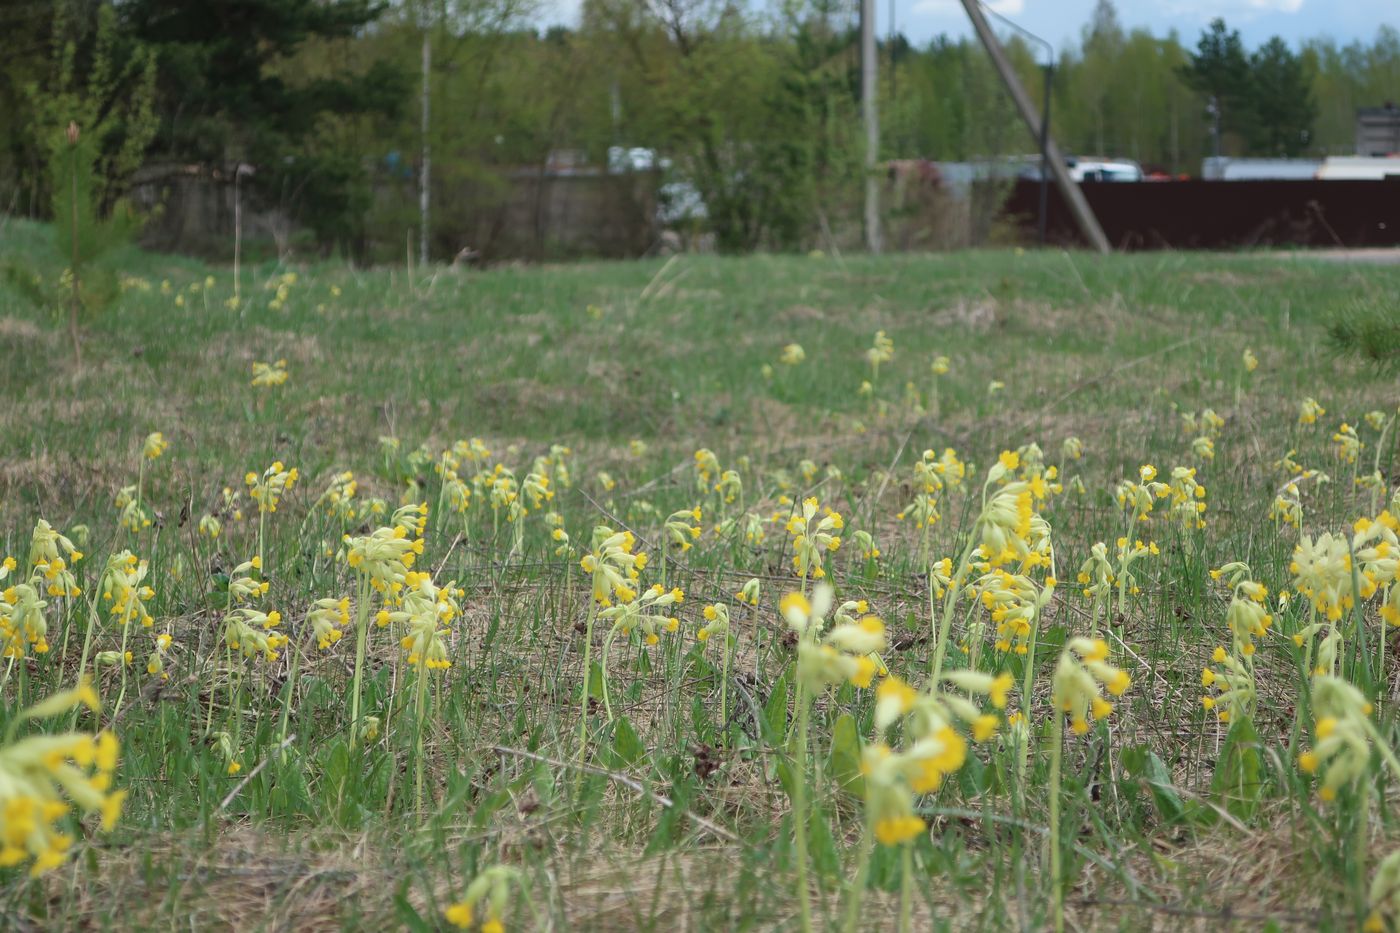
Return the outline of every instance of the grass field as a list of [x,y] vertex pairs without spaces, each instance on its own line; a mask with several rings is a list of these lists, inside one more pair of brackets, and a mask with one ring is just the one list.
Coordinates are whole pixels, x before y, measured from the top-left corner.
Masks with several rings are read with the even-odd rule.
[[[801,929],[807,900],[813,929],[1044,929],[1058,918],[1074,929],[1391,929],[1400,915],[1400,818],[1396,814],[1394,659],[1381,612],[1399,597],[1386,508],[1397,485],[1395,379],[1333,355],[1322,336],[1331,314],[1400,293],[1400,269],[1242,256],[974,252],[938,256],[713,258],[486,270],[357,270],[337,264],[246,268],[236,307],[230,269],[132,252],[121,299],[84,327],[84,365],[76,367],[64,326],[0,286],[0,554],[17,558],[5,586],[34,582],[46,635],[0,615],[10,655],[0,673],[0,805],[23,796],[12,781],[20,737],[69,729],[116,734],[122,755],[110,783],[128,794],[108,833],[81,800],[37,843],[19,810],[0,810],[1,926],[12,929],[438,929],[499,914],[508,929],[655,930]],[[786,593],[820,589],[792,563],[805,539],[846,609],[821,630],[778,608]],[[21,721],[17,711],[78,682],[80,670],[102,696],[103,709]],[[55,279],[41,227],[5,221],[0,253]],[[85,554],[56,565],[30,542],[41,517]],[[1302,535],[1342,534],[1332,561],[1291,568]],[[275,511],[260,512],[247,480],[275,484],[298,471]],[[1113,702],[1080,731],[1051,700]],[[252,366],[285,359],[286,383],[255,387]],[[806,498],[842,515],[841,526],[802,523]],[[879,330],[894,344],[876,374],[866,356]],[[1334,436],[1344,421],[1358,431],[1355,463]],[[900,677],[921,694],[912,712],[894,702]],[[595,525],[633,536],[607,553]],[[602,579],[596,561],[624,568],[619,591]],[[421,553],[409,567],[392,555],[421,535]],[[372,568],[403,585],[381,592],[365,583]],[[638,551],[651,557],[635,581],[624,573]],[[62,863],[31,879],[40,850]],[[1130,509],[1138,490],[1154,508],[1142,521]],[[1000,533],[1006,554],[970,550]],[[1308,396],[1326,413],[1299,421]],[[1297,503],[1301,530],[1278,517]],[[940,516],[916,528],[918,504]]]

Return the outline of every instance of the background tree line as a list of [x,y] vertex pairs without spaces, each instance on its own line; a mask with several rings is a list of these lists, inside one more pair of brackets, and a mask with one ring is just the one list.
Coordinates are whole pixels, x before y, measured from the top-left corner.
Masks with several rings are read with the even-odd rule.
[[[394,230],[398,253],[418,214],[413,191],[422,149],[420,72],[425,38],[431,50],[429,147],[433,156],[434,256],[454,253],[453,205],[460,192],[502,190],[511,171],[544,165],[551,154],[569,149],[605,165],[610,147],[642,147],[657,151],[706,204],[705,226],[724,250],[805,248],[820,243],[820,230],[855,223],[861,159],[856,17],[851,2],[793,0],[756,10],[724,0],[586,0],[577,28],[535,29],[532,0],[205,0],[13,0],[0,11],[7,56],[0,63],[0,209],[42,217],[52,211],[52,139],[71,119],[102,123],[98,154],[103,204],[116,203],[138,172],[197,170],[227,180],[239,162],[255,166],[249,192],[294,216],[322,248],[374,253],[382,230]],[[1110,0],[1102,0],[1078,39],[1057,51],[1052,89],[1055,132],[1068,152],[1132,158],[1167,173],[1196,173],[1216,142],[1225,154],[1285,156],[1351,152],[1356,108],[1400,98],[1400,32],[1383,25],[1370,43],[1311,40],[1294,49],[1276,37],[1252,51],[1221,21],[1195,40],[1122,27]],[[880,41],[883,158],[963,160],[1034,151],[980,46],[942,36],[918,47],[898,35]],[[1037,50],[1010,36],[1007,49],[1033,96],[1043,81]]]

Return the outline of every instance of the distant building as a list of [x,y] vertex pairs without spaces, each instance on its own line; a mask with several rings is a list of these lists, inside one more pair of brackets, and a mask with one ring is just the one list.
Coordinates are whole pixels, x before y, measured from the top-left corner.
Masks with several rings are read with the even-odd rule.
[[1323,163],[1319,159],[1286,159],[1240,158],[1220,156],[1210,156],[1203,160],[1202,179],[1210,181],[1240,181],[1313,180]]
[[1392,101],[1381,107],[1358,108],[1356,114],[1356,154],[1360,156],[1382,157],[1400,154],[1400,108]]

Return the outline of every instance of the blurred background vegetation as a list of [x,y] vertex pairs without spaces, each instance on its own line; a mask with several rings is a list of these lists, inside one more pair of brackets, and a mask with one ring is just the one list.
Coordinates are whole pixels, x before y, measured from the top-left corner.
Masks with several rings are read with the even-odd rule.
[[[858,224],[860,174],[858,25],[855,4],[799,0],[760,9],[711,0],[586,0],[576,28],[540,28],[536,0],[205,0],[14,0],[0,9],[6,54],[0,65],[0,211],[44,219],[52,210],[51,140],[72,120],[102,122],[96,191],[106,211],[137,186],[156,193],[137,200],[158,214],[163,193],[193,178],[230,188],[240,163],[256,169],[245,180],[249,201],[284,218],[278,245],[366,260],[402,259],[419,223],[417,186],[425,141],[432,154],[431,256],[447,260],[521,217],[492,211],[522,177],[642,157],[662,178],[660,210],[683,213],[668,197],[704,203],[692,226],[722,251],[826,247],[832,231]],[[1382,104],[1400,83],[1400,32],[1382,25],[1371,44],[1318,39],[1293,48],[1277,38],[1251,50],[1221,21],[1196,38],[1123,29],[1110,0],[1101,0],[1078,42],[1058,50],[1053,82],[1055,132],[1068,152],[1131,158],[1166,173],[1196,172],[1212,146],[1207,100],[1218,101],[1225,154],[1281,156],[1351,152],[1355,107]],[[881,39],[882,155],[886,160],[965,160],[1034,150],[982,50],[971,40],[936,39],[918,48],[898,34]],[[1008,34],[1008,50],[1032,94],[1039,97],[1043,73],[1037,50]],[[204,242],[186,236],[179,248],[216,256],[232,247],[223,234]],[[424,46],[432,118],[422,133]]]

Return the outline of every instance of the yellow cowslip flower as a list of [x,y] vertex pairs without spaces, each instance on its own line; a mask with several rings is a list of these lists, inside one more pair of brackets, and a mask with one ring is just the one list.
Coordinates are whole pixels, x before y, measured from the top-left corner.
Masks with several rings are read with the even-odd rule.
[[238,759],[238,751],[235,746],[231,735],[225,731],[214,732],[210,737],[225,761],[225,773],[231,777],[238,774],[242,770],[242,766]]
[[249,495],[258,503],[260,512],[275,512],[282,496],[295,484],[299,477],[297,467],[287,469],[281,461],[276,461],[260,475],[250,472],[245,475],[245,483],[249,488]]
[[[42,564],[65,558],[68,564],[75,564],[83,559],[83,553],[77,548],[72,540],[56,531],[49,522],[41,518],[37,521],[31,537],[29,563],[31,568],[36,568]],[[86,533],[86,525],[73,527],[74,534],[81,540],[85,539],[78,532]]]
[[343,471],[332,476],[325,489],[312,505],[312,511],[322,509],[344,521],[352,521],[355,517],[355,498],[358,491],[358,484],[352,471]]
[[1027,575],[1010,573],[1000,568],[994,568],[973,583],[983,607],[989,611],[997,633],[995,647],[999,651],[1026,655],[1035,618],[1053,597],[1054,584],[1041,587]]
[[1344,421],[1336,433],[1331,437],[1334,447],[1334,454],[1338,459],[1347,464],[1355,464],[1364,445],[1361,441],[1354,427]]
[[881,364],[891,361],[894,354],[894,342],[889,338],[884,330],[880,330],[876,333],[872,347],[867,350],[865,355],[872,368],[872,381],[878,381],[878,374]]
[[629,602],[636,598],[637,581],[647,562],[647,555],[643,552],[633,553],[635,539],[630,531],[616,532],[606,526],[598,526],[594,529],[590,551],[580,559],[580,567],[591,576],[593,598],[604,608],[611,606],[614,595],[622,602]]
[[228,590],[231,604],[235,604],[260,598],[268,593],[269,585],[267,581],[253,578],[253,572],[257,571],[261,575],[262,567],[261,557],[255,556],[249,560],[241,563],[232,570],[229,576]]
[[714,488],[726,505],[733,504],[737,501],[742,501],[743,493],[743,483],[740,475],[737,471],[730,469],[722,472]]
[[730,620],[728,607],[720,602],[704,606],[702,613],[705,622],[697,632],[697,640],[702,642],[706,641],[712,636],[717,634],[723,636],[729,631]]
[[555,493],[550,487],[550,480],[549,476],[536,472],[531,472],[526,475],[521,485],[521,489],[526,503],[526,511],[532,509],[537,511],[543,507],[545,503],[553,500]]
[[871,615],[854,626],[836,626],[819,643],[804,639],[798,643],[798,676],[810,693],[814,694],[827,686],[849,682],[860,688],[869,687],[878,669],[877,662],[870,656],[883,651],[886,643],[883,622]]
[[1005,382],[998,380],[992,380],[988,385],[987,391],[989,396],[995,395],[1005,389]]
[[[0,744],[0,868],[15,867],[29,860],[31,876],[38,876],[64,863],[74,838],[60,824],[74,807],[86,814],[101,814],[101,830],[108,833],[118,821],[127,792],[110,788],[120,752],[117,740],[109,731],[93,734],[70,732],[34,735]],[[101,703],[91,685],[84,679],[73,689],[56,693],[15,716],[14,725],[30,720],[51,719],[84,705],[97,713]]]
[[930,367],[933,374],[938,376],[945,375],[950,371],[950,359],[946,356],[941,355],[934,358]]
[[444,911],[444,918],[449,925],[462,930],[470,928],[476,918],[478,906],[484,901],[486,908],[486,918],[480,926],[480,933],[504,933],[505,928],[503,919],[510,900],[510,889],[512,885],[521,886],[524,878],[518,870],[504,865],[496,865],[486,869],[472,881],[466,890],[463,899],[448,906]]
[[695,476],[698,491],[703,494],[709,491],[712,485],[720,476],[722,472],[720,465],[714,452],[708,448],[700,448],[693,454]]
[[702,533],[702,510],[698,505],[694,507],[677,511],[671,514],[663,524],[663,532],[666,546],[678,549],[683,553],[691,549],[694,541],[699,539]]
[[1327,802],[1335,800],[1340,789],[1367,778],[1372,751],[1370,742],[1379,738],[1369,719],[1372,707],[1359,690],[1343,679],[1327,674],[1314,674],[1312,696],[1314,715],[1314,746],[1299,755],[1299,768],[1309,775],[1325,770],[1320,796]]
[[159,676],[163,680],[169,680],[169,674],[165,670],[164,657],[172,642],[172,637],[167,633],[162,633],[155,638],[153,650],[147,661],[146,670],[148,675]]
[[381,527],[368,535],[356,537],[345,536],[347,564],[364,575],[375,590],[387,594],[397,593],[404,584],[407,573],[423,549],[422,538],[410,539],[405,526],[397,524],[391,527]]
[[1062,652],[1052,680],[1052,701],[1057,713],[1069,716],[1071,731],[1078,735],[1087,732],[1090,716],[1095,720],[1104,718],[1112,712],[1113,704],[1105,699],[1100,690],[1100,684],[1113,696],[1120,696],[1132,683],[1126,672],[1107,663],[1108,645],[1103,641],[1077,637],[1070,640]]
[[878,844],[894,847],[916,838],[926,831],[926,823],[913,812],[912,793],[906,774],[910,766],[907,756],[895,752],[882,743],[873,743],[862,750],[861,771],[865,779],[867,818]]
[[307,622],[311,626],[318,648],[327,650],[342,638],[344,627],[349,626],[349,599],[322,598],[315,601],[307,616]]
[[1215,457],[1215,448],[1213,440],[1206,436],[1199,436],[1193,440],[1191,446],[1193,455],[1200,460],[1208,462],[1213,461]]
[[1124,480],[1116,488],[1115,493],[1118,503],[1136,519],[1140,521],[1148,521],[1154,506],[1154,500],[1165,498],[1171,494],[1171,488],[1167,483],[1156,482],[1157,470],[1150,463],[1139,467],[1139,482]]
[[41,599],[37,590],[31,584],[19,584],[5,588],[0,594],[0,643],[3,647],[0,657],[12,661],[26,659],[31,651],[35,654],[45,654],[51,649],[47,641],[47,621],[43,611],[48,604]]
[[140,501],[138,495],[138,487],[134,485],[128,485],[121,488],[114,500],[114,505],[119,511],[119,523],[122,528],[135,533],[151,526],[152,519]]
[[630,636],[633,631],[641,630],[646,646],[658,644],[660,632],[673,633],[679,629],[679,620],[669,612],[670,607],[683,603],[684,593],[679,587],[667,591],[657,584],[630,599],[623,599],[619,595],[619,602],[599,611],[598,618],[612,623],[609,640],[616,634]]
[[1242,363],[1244,368],[1247,373],[1253,373],[1259,364],[1258,359],[1250,348],[1246,348],[1242,354]]
[[[41,586],[48,596],[56,598],[71,598],[79,596],[81,591],[68,562],[62,557],[40,557],[32,566],[30,581],[32,585]],[[0,571],[0,581],[8,575],[8,571]],[[81,558],[82,554],[76,550],[71,552]]]
[[1298,424],[1303,425],[1313,425],[1318,418],[1326,414],[1326,410],[1314,399],[1307,396],[1300,404]]
[[783,347],[780,357],[780,362],[789,366],[795,366],[801,363],[805,360],[805,352],[799,344],[793,343],[789,343]]
[[143,456],[147,459],[154,460],[162,456],[165,451],[168,447],[168,443],[164,438],[162,432],[155,432],[148,435],[143,445]]
[[1069,436],[1062,442],[1061,455],[1064,460],[1078,460],[1082,458],[1084,449],[1083,442],[1076,436]]
[[648,451],[648,446],[646,442],[638,438],[634,438],[628,441],[628,452],[631,457],[635,459],[641,459],[645,457]]
[[280,656],[278,650],[288,641],[286,636],[273,630],[281,623],[280,613],[275,610],[265,612],[247,607],[240,607],[226,613],[224,639],[228,648],[242,653],[244,657],[251,658],[261,655],[268,662],[276,661]]
[[757,606],[761,591],[761,581],[757,578],[750,578],[735,595],[735,599],[741,603],[745,603],[751,606]]
[[[1301,535],[1290,566],[1295,590],[1309,599],[1315,609],[1331,622],[1336,622],[1355,605],[1357,598],[1368,599],[1384,585],[1395,582],[1400,545],[1395,528],[1400,523],[1387,509],[1377,520],[1359,519],[1350,537],[1325,533],[1314,541],[1308,534]],[[1353,554],[1357,565],[1354,573],[1352,565]],[[1359,594],[1354,587],[1358,581],[1361,588]]]
[[1227,610],[1226,623],[1232,637],[1232,650],[1247,659],[1257,651],[1253,639],[1264,637],[1273,623],[1272,617],[1267,610],[1267,587],[1249,578],[1250,572],[1248,565],[1241,562],[1230,562],[1211,572],[1212,578],[1218,580],[1224,578],[1232,590],[1232,598]]
[[865,561],[877,560],[881,553],[870,533],[862,529],[853,533],[852,538],[860,558]]
[[288,378],[287,363],[286,359],[279,359],[273,363],[253,362],[252,367],[253,377],[250,384],[257,387],[272,387],[284,385]]
[[793,565],[800,577],[820,579],[826,575],[823,566],[823,552],[835,552],[841,545],[840,531],[844,528],[844,522],[840,514],[828,509],[819,517],[820,504],[815,496],[803,501],[800,513],[791,517],[787,524],[787,530],[792,537]]
[[1383,430],[1387,420],[1387,416],[1384,412],[1377,410],[1373,410],[1366,413],[1362,418],[1370,428],[1378,432]]
[[1222,722],[1230,722],[1243,718],[1252,718],[1256,699],[1256,688],[1252,665],[1247,660],[1243,661],[1233,653],[1228,653],[1221,647],[1217,647],[1212,656],[1213,667],[1209,665],[1202,668],[1201,681],[1202,688],[1206,691],[1214,689],[1215,693],[1205,692],[1202,696],[1202,705],[1205,710],[1215,712],[1217,719]]
[[882,681],[876,691],[875,730],[881,736],[901,721],[904,744],[897,752],[878,740],[865,748],[862,757],[862,772],[866,780],[867,817],[878,843],[896,846],[921,834],[925,827],[912,811],[912,796],[937,791],[948,775],[962,767],[967,758],[968,740],[954,727],[962,723],[976,741],[988,741],[996,734],[999,718],[985,711],[968,697],[988,696],[997,709],[1004,708],[1012,682],[1010,674],[992,675],[968,670],[947,673],[943,680],[969,695],[931,689],[920,692],[893,675]]
[[1199,529],[1206,527],[1202,516],[1206,510],[1206,488],[1196,480],[1196,469],[1189,467],[1174,467],[1167,488],[1170,501],[1168,510],[1170,515],[1180,521],[1184,527]]
[[198,526],[198,532],[199,536],[214,539],[218,538],[222,532],[223,526],[219,518],[211,514],[206,514],[199,519]]
[[1368,913],[1362,927],[1363,933],[1389,933],[1400,919],[1400,849],[1383,858],[1376,869],[1368,891]]
[[110,602],[110,616],[124,625],[137,620],[145,627],[152,626],[154,621],[145,605],[155,596],[154,589],[144,582],[149,572],[148,561],[139,559],[129,551],[124,550],[110,556],[100,584],[103,602]]
[[[992,569],[1007,563],[1025,561],[1031,554],[1032,519],[1034,515],[1033,495],[1029,482],[1015,481],[1006,484],[995,491],[987,501],[975,524],[974,534],[980,539],[981,555]],[[988,473],[988,483],[993,485],[1009,473],[1008,458],[996,462]]]

